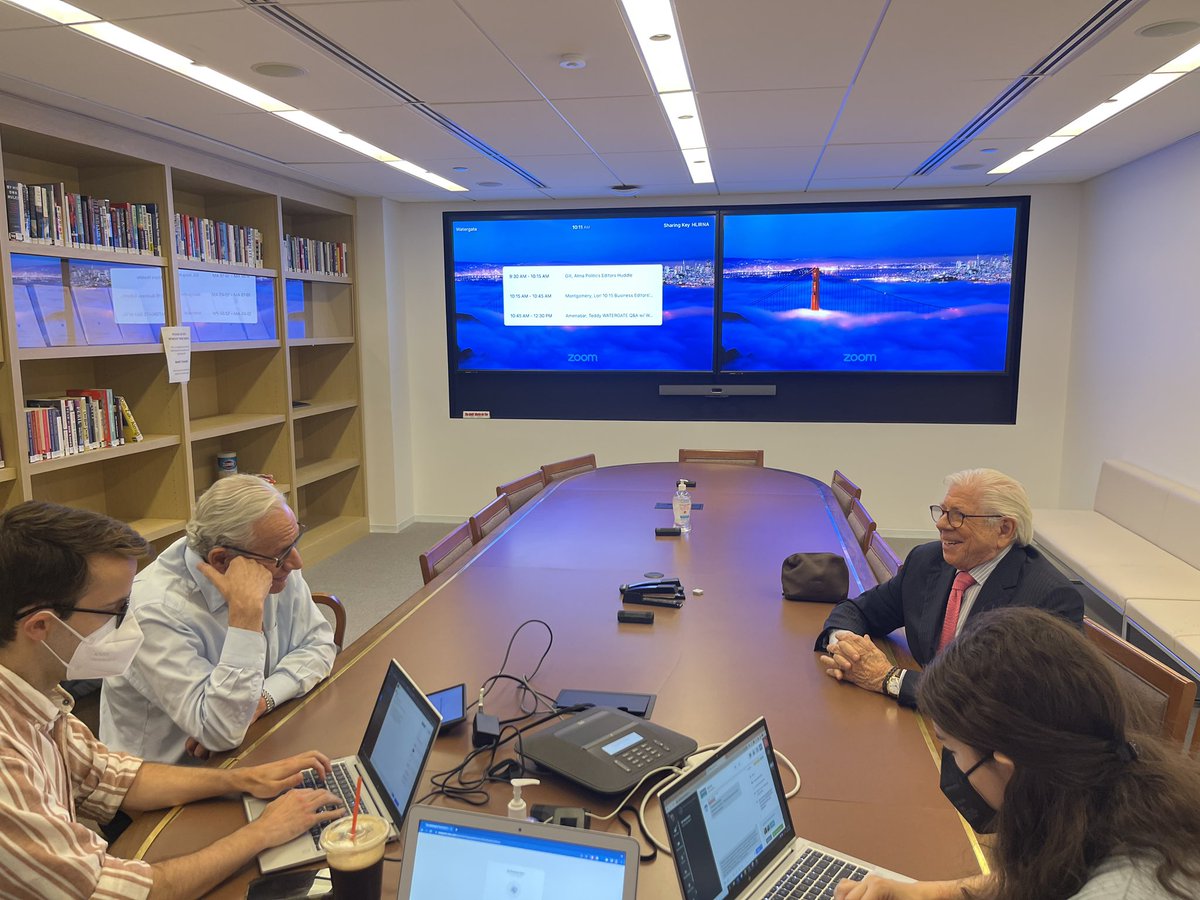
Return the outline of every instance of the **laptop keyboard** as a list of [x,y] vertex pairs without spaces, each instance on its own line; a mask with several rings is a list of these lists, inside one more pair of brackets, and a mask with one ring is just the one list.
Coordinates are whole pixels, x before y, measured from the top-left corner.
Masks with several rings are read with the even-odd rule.
[[[352,811],[354,807],[357,775],[346,763],[336,762],[332,764],[330,777],[327,782],[314,770],[305,770],[302,775],[303,781],[300,787],[317,789],[324,788],[341,798],[347,811]],[[315,845],[319,848],[321,831],[334,819],[327,822],[320,823],[312,827],[309,833]],[[360,812],[377,815],[365,790],[360,799]],[[325,809],[336,808],[331,806]]]
[[836,886],[843,878],[861,882],[868,873],[866,869],[841,859],[808,848],[802,855],[776,882],[764,896],[764,900],[829,900],[833,897]]

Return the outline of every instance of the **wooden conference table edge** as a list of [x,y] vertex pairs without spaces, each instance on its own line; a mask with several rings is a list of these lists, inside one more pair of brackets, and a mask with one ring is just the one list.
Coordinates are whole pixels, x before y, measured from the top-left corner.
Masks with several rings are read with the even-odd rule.
[[[436,579],[397,605],[395,609],[338,654],[331,676],[304,696],[291,701],[253,724],[242,747],[213,757],[203,765],[207,767],[233,768],[238,765],[255,751],[264,740],[286,724],[322,691],[357,664],[483,552],[488,545],[530,513],[553,492],[567,483],[569,479],[553,483],[533,498]],[[151,854],[156,840],[171,824],[183,807],[140,814],[110,850],[119,857],[143,859]],[[852,572],[852,593],[856,586],[853,582],[856,573],[863,590],[872,587],[876,582],[848,523],[827,486],[809,476],[789,472],[818,486],[836,527]],[[896,663],[917,669],[902,633],[877,642]],[[928,724],[920,714],[913,713],[936,766],[939,762],[940,749]],[[258,872],[252,862],[221,885],[224,889],[238,882],[243,888]],[[988,870],[985,856],[970,828],[963,822],[963,828],[982,872]]]

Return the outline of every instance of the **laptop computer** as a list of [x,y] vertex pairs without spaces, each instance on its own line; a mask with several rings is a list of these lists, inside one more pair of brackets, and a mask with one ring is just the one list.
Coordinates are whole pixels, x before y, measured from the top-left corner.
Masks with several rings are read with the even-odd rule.
[[[312,771],[305,772],[305,786],[324,786],[343,798],[348,810],[353,807],[357,778],[362,774],[363,784],[360,810],[390,821],[389,841],[397,838],[405,814],[412,801],[436,737],[441,716],[399,664],[391,660],[357,755],[333,760],[333,774],[324,785]],[[257,857],[263,874],[323,859],[325,855],[319,846],[320,826],[284,844],[264,851]],[[270,801],[244,795],[243,804],[249,821],[256,819]]]
[[684,900],[722,900],[726,898],[789,900],[832,898],[838,882],[845,878],[861,880],[870,873],[908,882],[912,879],[796,837],[765,720],[760,717],[705,760],[666,788],[660,797],[678,879]]
[[574,900],[635,900],[640,850],[637,840],[624,835],[506,818],[462,810],[420,805],[411,808],[405,824],[404,852],[398,897],[408,900],[519,900],[523,898],[570,898]]

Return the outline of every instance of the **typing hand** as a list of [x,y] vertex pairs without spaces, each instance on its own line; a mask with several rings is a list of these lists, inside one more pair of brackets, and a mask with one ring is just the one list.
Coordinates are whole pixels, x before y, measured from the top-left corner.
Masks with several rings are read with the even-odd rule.
[[272,574],[264,565],[244,557],[233,557],[223,574],[205,561],[199,563],[198,568],[219,591],[228,604],[228,626],[254,631],[262,631],[263,606],[272,584]]
[[827,646],[827,654],[819,658],[826,667],[827,674],[836,680],[849,682],[865,689],[877,692],[882,692],[884,679],[891,667],[883,654],[868,637],[840,631],[832,635]]
[[188,737],[185,743],[185,751],[187,755],[199,760],[207,760],[210,756],[212,752],[205,747],[194,737]]
[[872,875],[859,882],[843,879],[836,887],[834,896],[835,900],[946,900],[963,896],[957,885],[951,882],[931,882],[907,884]]
[[323,779],[327,779],[331,771],[331,764],[328,757],[316,751],[311,751],[259,766],[233,770],[239,779],[239,789],[261,799],[275,797],[286,791],[300,786],[303,782],[303,772],[308,769],[313,769]]
[[317,824],[339,818],[346,813],[341,800],[327,790],[321,789],[299,789],[289,791],[268,805],[257,820],[247,827],[256,829],[259,833],[264,847],[273,847],[286,842],[304,833]]

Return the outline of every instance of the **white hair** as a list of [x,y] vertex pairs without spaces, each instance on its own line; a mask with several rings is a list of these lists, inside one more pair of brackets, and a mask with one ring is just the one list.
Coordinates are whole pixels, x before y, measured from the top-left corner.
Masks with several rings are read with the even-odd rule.
[[1016,527],[1015,543],[1019,546],[1029,545],[1033,538],[1033,518],[1032,509],[1025,490],[1019,482],[998,470],[987,468],[976,468],[959,471],[945,478],[946,487],[973,490],[977,493],[983,508],[979,513],[999,515],[1014,520]]
[[222,546],[246,547],[254,541],[256,524],[272,510],[287,508],[285,499],[274,486],[255,475],[241,474],[218,479],[197,501],[195,513],[186,528],[189,547],[205,560],[214,548]]

